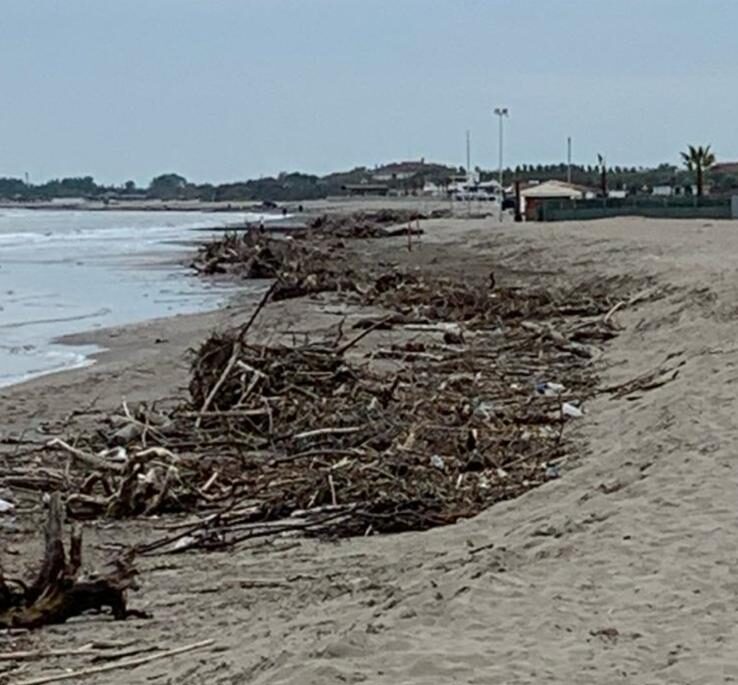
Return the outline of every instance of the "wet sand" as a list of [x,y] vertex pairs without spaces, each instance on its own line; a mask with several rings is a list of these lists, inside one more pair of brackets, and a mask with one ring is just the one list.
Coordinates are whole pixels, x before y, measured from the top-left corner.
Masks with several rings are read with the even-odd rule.
[[[496,270],[506,279],[571,280],[617,274],[647,276],[673,288],[668,297],[616,315],[624,331],[606,350],[601,371],[604,384],[618,384],[657,367],[669,355],[686,362],[677,380],[628,402],[603,396],[591,403],[576,433],[586,455],[568,464],[561,478],[460,524],[427,532],[325,543],[287,540],[231,552],[142,559],[141,590],[131,597],[131,605],[153,612],[154,619],[115,623],[106,618],[85,618],[15,639],[23,648],[73,648],[95,640],[129,640],[170,648],[213,637],[216,648],[85,679],[83,683],[388,683],[718,683],[738,680],[738,634],[735,628],[738,552],[734,423],[738,402],[732,388],[738,366],[737,266],[738,222],[628,220],[499,226],[494,220],[446,220],[427,221],[420,251],[402,255],[402,240],[366,241],[366,251],[377,260],[434,263],[440,271]],[[0,391],[0,438],[12,434],[41,440],[43,424],[88,406],[112,408],[124,397],[133,401],[170,395],[187,383],[186,351],[212,328],[245,320],[252,304],[245,302],[229,309],[100,332],[83,340],[110,348],[91,368],[54,375]],[[327,298],[283,302],[268,307],[258,335],[280,328],[326,333],[344,313]],[[101,543],[138,541],[156,534],[162,520],[88,525],[87,542],[91,562],[106,557]],[[19,516],[15,531],[6,529],[0,550],[4,563],[16,569],[40,549],[33,516]],[[69,657],[28,663],[16,680],[84,665],[81,658]],[[260,578],[277,581],[267,588],[250,582]]]

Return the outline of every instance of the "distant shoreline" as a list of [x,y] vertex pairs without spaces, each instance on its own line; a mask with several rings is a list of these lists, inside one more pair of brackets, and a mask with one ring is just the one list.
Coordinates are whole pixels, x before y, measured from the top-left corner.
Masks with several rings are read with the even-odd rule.
[[81,201],[72,200],[68,202],[57,201],[53,202],[38,201],[28,202],[0,201],[0,209],[56,210],[75,211],[153,211],[200,212],[204,211],[215,212],[238,212],[267,213],[275,208],[251,202],[233,202],[163,201],[155,200],[106,203],[97,201]]
[[268,203],[256,202],[252,200],[230,201],[172,200],[117,200],[107,202],[77,198],[59,199],[52,201],[22,201],[0,200],[0,209],[14,209],[66,211],[88,211],[207,212],[273,214],[286,209],[289,214],[299,213],[299,207],[303,208],[305,213],[333,211],[349,211],[365,209],[391,207],[428,207],[432,208],[448,207],[448,200],[440,200],[431,198],[401,197],[375,197],[349,198],[341,196],[331,196],[321,199]]

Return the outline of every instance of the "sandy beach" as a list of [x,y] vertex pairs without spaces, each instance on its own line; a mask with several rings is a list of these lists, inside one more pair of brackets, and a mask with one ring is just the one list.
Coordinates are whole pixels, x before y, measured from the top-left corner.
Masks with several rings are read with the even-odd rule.
[[[735,503],[738,490],[733,427],[738,401],[731,390],[738,361],[735,262],[738,251],[738,222],[624,219],[554,224],[500,224],[493,219],[426,219],[420,247],[407,254],[402,237],[356,242],[362,258],[456,274],[495,271],[500,282],[554,284],[617,276],[644,278],[667,294],[660,299],[615,313],[622,333],[606,347],[598,368],[604,385],[624,383],[665,363],[685,363],[674,381],[626,400],[603,395],[588,404],[574,436],[583,454],[563,465],[562,477],[460,523],[430,531],[327,542],[294,538],[226,552],[196,553],[140,559],[140,590],[131,594],[131,604],[151,612],[153,618],[116,622],[107,617],[84,617],[28,634],[1,637],[1,649],[76,649],[97,640],[172,648],[212,638],[215,644],[166,660],[84,678],[83,683],[285,683],[324,685],[335,683],[422,684],[469,683],[633,683],[707,684],[738,681],[738,634],[735,627],[738,564]],[[179,316],[76,336],[72,342],[106,347],[93,366],[44,377],[0,390],[0,459],[35,446],[76,410],[79,424],[94,423],[93,411],[175,395],[188,381],[187,352],[213,329],[234,326],[248,319],[259,293],[254,292],[217,311]],[[363,315],[322,295],[268,304],[253,334],[265,339],[290,329],[319,339],[342,319]],[[19,572],[39,557],[38,511],[20,512],[14,522],[0,517],[0,552],[6,565]],[[84,527],[89,565],[104,560],[111,544],[133,543],[161,531],[167,521],[157,519],[92,523]],[[25,661],[8,682],[32,682],[41,675],[87,666],[74,656]],[[364,351],[392,333],[379,332],[363,341]]]

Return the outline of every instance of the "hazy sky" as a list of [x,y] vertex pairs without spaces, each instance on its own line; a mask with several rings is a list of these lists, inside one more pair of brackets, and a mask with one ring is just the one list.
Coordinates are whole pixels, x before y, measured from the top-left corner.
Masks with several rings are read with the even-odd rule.
[[508,163],[564,161],[567,135],[574,137],[574,161],[591,164],[600,150],[612,165],[675,161],[687,143],[711,143],[720,159],[738,159],[738,2],[732,0],[282,0],[0,0],[0,176],[30,174],[33,181],[59,176],[91,174],[103,182],[147,181],[155,174],[175,170],[196,181],[224,181],[299,169],[318,173],[403,158],[419,157],[463,165],[465,129],[472,131],[473,164],[497,167],[497,127],[490,110],[498,104],[510,107],[504,154]]

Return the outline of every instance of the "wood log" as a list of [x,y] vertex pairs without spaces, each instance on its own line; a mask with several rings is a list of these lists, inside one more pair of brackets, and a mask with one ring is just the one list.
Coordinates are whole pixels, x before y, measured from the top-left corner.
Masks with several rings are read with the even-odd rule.
[[99,611],[108,607],[115,619],[122,620],[130,616],[146,617],[143,612],[128,610],[126,604],[126,590],[134,586],[135,571],[130,556],[118,559],[113,572],[95,579],[82,581],[77,578],[81,564],[82,542],[81,529],[75,526],[71,534],[69,559],[66,554],[63,539],[63,523],[64,507],[59,492],[51,496],[45,534],[45,549],[41,567],[33,583],[17,592],[9,589],[0,571],[0,628],[36,628],[43,625],[62,623],[71,618],[92,610]]

